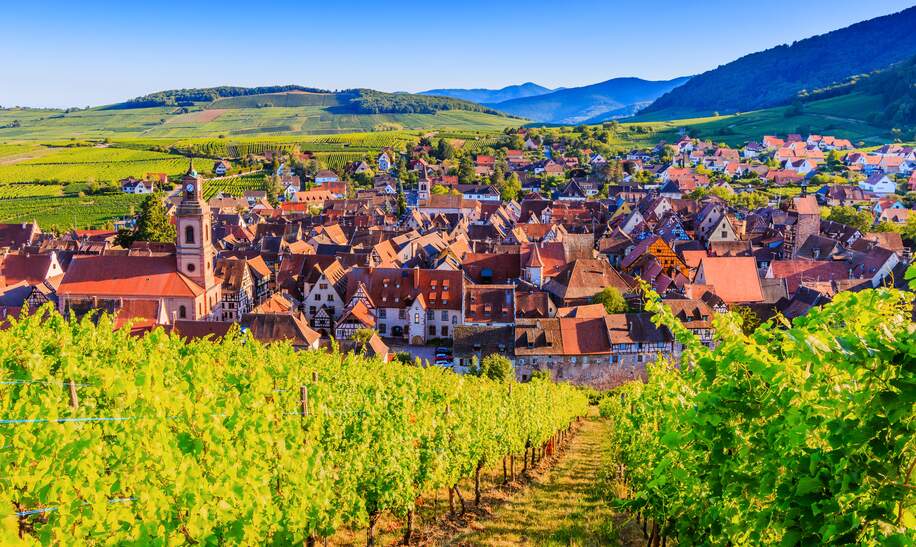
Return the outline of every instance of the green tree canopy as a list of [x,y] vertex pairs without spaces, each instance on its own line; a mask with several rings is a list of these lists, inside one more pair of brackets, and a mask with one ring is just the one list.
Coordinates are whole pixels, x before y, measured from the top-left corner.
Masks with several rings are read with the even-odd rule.
[[506,382],[515,380],[513,364],[508,358],[500,354],[494,353],[486,356],[479,364],[472,364],[470,373],[479,377],[485,377],[493,380]]
[[596,304],[602,304],[607,312],[610,314],[623,313],[627,311],[628,307],[626,300],[620,291],[614,287],[606,287],[592,298],[592,302]]
[[142,241],[162,243],[173,243],[176,239],[176,230],[169,220],[163,201],[163,195],[159,192],[147,195],[142,204],[136,226],[133,231],[122,230],[118,235],[117,242],[122,247],[127,248],[135,241]]
[[521,191],[521,183],[517,173],[513,172],[510,176],[505,178],[499,188],[501,198],[506,201],[517,200]]
[[874,222],[874,218],[871,212],[864,210],[857,210],[850,206],[838,206],[834,207],[830,207],[825,218],[829,220],[841,223],[856,229],[862,232],[868,231]]

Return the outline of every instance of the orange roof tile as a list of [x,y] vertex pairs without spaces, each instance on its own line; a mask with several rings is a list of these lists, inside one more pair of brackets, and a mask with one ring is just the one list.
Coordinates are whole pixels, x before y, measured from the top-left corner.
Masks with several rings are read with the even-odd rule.
[[194,297],[203,293],[204,289],[185,275],[178,272],[175,257],[165,256],[84,255],[74,257],[58,289],[58,293],[64,295],[83,295],[145,297]]

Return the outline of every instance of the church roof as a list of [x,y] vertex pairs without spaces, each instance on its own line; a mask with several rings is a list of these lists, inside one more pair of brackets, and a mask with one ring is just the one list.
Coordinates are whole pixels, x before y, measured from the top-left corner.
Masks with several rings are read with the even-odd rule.
[[202,287],[177,270],[175,256],[85,255],[74,257],[58,289],[58,294],[73,295],[123,297],[195,297],[205,292]]

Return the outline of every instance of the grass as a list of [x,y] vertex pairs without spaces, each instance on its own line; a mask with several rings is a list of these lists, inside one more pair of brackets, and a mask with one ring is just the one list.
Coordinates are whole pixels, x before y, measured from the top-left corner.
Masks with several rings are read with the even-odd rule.
[[591,415],[583,423],[567,449],[551,469],[497,508],[489,518],[474,523],[473,529],[462,532],[443,543],[454,545],[475,545],[506,546],[523,544],[544,545],[573,545],[582,546],[624,544],[636,544],[635,527],[626,525],[607,503],[600,499],[597,481],[605,462],[604,458],[609,422]]

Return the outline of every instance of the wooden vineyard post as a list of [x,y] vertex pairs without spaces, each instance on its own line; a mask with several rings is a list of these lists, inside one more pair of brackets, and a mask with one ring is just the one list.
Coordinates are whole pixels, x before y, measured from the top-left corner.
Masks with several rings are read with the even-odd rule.
[[67,383],[69,387],[69,394],[70,404],[71,408],[76,409],[79,407],[79,403],[76,385],[72,379],[68,379]]
[[300,394],[301,414],[303,421],[309,416],[308,390],[307,386],[300,386]]

